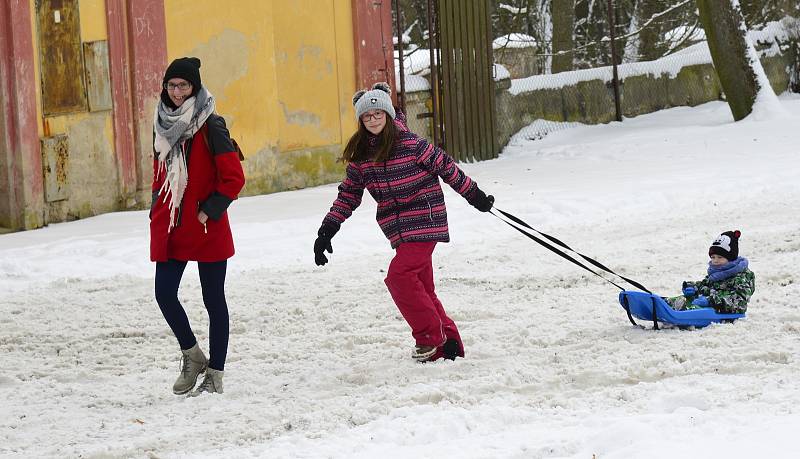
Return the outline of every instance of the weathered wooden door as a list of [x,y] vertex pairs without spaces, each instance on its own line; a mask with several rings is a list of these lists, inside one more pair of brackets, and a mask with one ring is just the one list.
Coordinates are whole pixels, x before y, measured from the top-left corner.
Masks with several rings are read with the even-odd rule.
[[474,161],[495,158],[499,150],[496,138],[495,94],[493,74],[493,56],[491,32],[491,0],[438,0],[437,6],[438,32],[440,52],[441,115],[445,150],[459,161]]

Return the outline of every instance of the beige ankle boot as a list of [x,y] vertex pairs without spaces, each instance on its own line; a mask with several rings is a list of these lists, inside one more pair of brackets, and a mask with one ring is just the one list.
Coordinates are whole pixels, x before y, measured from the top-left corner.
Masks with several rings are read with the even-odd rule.
[[197,389],[193,391],[188,395],[193,396],[197,396],[203,393],[214,393],[223,394],[223,379],[224,371],[216,370],[209,367],[206,371],[204,379]]
[[208,362],[208,360],[197,343],[193,347],[187,350],[181,350],[182,354],[181,361],[181,372],[173,386],[173,392],[177,395],[185,394],[194,388],[199,374],[205,372]]

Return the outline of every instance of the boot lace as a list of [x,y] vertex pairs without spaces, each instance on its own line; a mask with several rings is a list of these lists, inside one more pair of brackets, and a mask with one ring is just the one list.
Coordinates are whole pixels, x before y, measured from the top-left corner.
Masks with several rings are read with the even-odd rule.
[[189,373],[190,359],[188,358],[184,355],[182,355],[180,361],[179,366],[181,373],[185,375],[185,374]]
[[215,384],[211,375],[206,374],[201,384],[197,389],[197,393],[206,392],[216,392]]

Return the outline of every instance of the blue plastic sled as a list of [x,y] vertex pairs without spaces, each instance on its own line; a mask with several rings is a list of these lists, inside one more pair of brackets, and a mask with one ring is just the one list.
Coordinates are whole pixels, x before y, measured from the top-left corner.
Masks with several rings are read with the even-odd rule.
[[673,324],[679,327],[695,327],[699,328],[707,326],[711,323],[732,322],[737,319],[745,317],[745,314],[718,314],[712,307],[682,311],[677,311],[671,308],[662,297],[644,292],[634,291],[622,291],[619,295],[619,303],[626,310],[629,319],[634,325],[639,326],[633,319],[633,317],[648,321],[652,321],[655,329],[659,329],[658,322]]

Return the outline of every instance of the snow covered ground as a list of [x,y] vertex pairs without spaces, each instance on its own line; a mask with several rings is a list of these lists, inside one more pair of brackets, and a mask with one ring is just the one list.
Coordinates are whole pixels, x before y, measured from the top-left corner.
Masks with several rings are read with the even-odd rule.
[[[678,294],[682,280],[703,277],[708,244],[723,230],[742,229],[741,254],[749,258],[758,285],[745,321],[693,331],[635,329],[628,323],[613,287],[536,245],[491,215],[479,213],[447,188],[452,243],[439,245],[434,255],[438,293],[465,340],[467,359],[421,365],[408,358],[413,342],[382,281],[393,253],[374,222],[374,204],[369,197],[334,240],[333,262],[321,269],[313,265],[312,245],[318,225],[337,192],[334,185],[238,200],[231,209],[238,254],[229,262],[228,293],[232,324],[224,395],[188,399],[169,392],[178,370],[178,348],[153,299],[146,212],[117,213],[0,237],[0,457],[165,458],[238,457],[289,458],[349,457],[574,458],[797,458],[796,436],[800,425],[800,235],[800,96],[783,96],[780,103],[792,116],[734,123],[725,103],[675,109],[607,125],[566,128],[533,143],[517,137],[498,159],[462,167],[498,200],[495,204],[662,294]],[[207,349],[207,318],[202,304],[195,266],[186,271],[181,295],[202,346]]]

